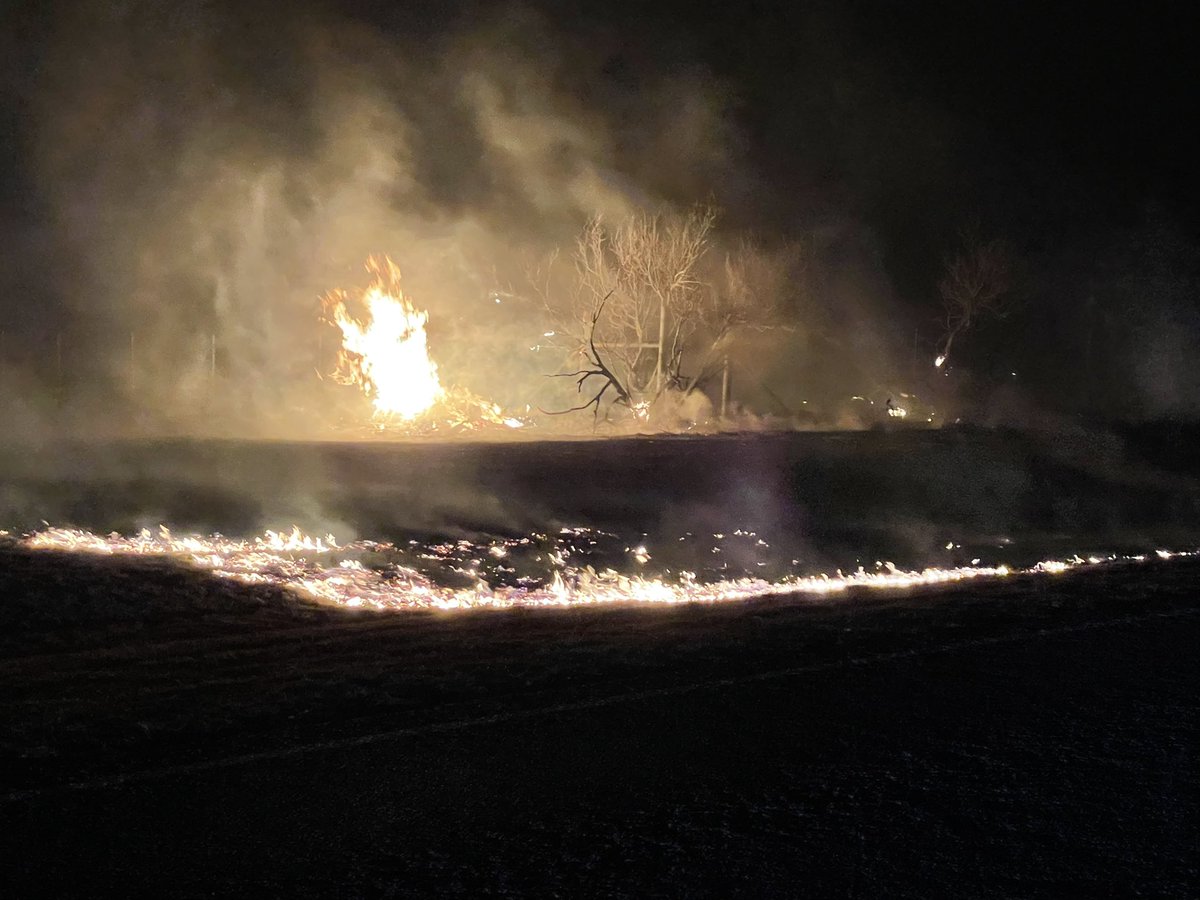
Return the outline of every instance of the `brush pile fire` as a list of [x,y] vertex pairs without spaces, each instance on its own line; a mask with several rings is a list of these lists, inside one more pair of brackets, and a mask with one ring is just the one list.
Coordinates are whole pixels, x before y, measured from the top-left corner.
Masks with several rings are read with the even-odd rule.
[[[22,548],[114,556],[167,557],[237,583],[276,586],[305,599],[344,607],[383,610],[537,607],[607,604],[657,604],[712,603],[782,595],[824,596],[852,590],[900,590],[1022,575],[1052,576],[1075,570],[1145,562],[1150,556],[1113,554],[1045,561],[1026,567],[979,564],[903,571],[890,563],[830,574],[794,574],[775,579],[747,575],[706,580],[687,570],[649,576],[644,567],[652,557],[644,545],[625,547],[626,572],[586,564],[591,550],[607,541],[614,547],[621,543],[615,535],[584,528],[564,528],[558,535],[538,534],[481,545],[466,540],[425,544],[413,541],[406,546],[363,540],[339,545],[332,536],[314,537],[295,529],[244,540],[221,537],[177,537],[163,526],[156,532],[145,530],[132,537],[53,527],[14,540],[0,532],[0,538]],[[1160,560],[1199,556],[1200,550],[1174,552],[1160,549],[1153,557]],[[712,535],[719,544],[726,535]],[[572,557],[585,564],[571,565]]]
[[[338,328],[342,339],[332,379],[341,384],[357,386],[373,404],[372,431],[414,436],[441,433],[470,432],[493,428],[516,429],[526,424],[521,419],[505,415],[500,407],[461,387],[443,388],[436,365],[429,352],[426,329],[428,314],[415,308],[400,288],[400,271],[387,257],[369,259],[367,265],[373,281],[354,302],[343,289],[332,291],[323,299],[324,320]],[[364,314],[357,318],[350,310],[351,305],[361,306]]]

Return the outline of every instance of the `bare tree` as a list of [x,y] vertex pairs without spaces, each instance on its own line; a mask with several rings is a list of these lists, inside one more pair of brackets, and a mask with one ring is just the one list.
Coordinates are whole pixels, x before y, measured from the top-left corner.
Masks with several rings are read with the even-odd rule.
[[938,286],[944,309],[944,330],[940,351],[935,361],[935,366],[942,367],[948,358],[956,338],[980,319],[988,317],[1003,318],[1011,312],[1013,307],[1014,266],[1012,254],[1008,245],[1000,239],[981,241],[973,228],[962,234],[962,247],[956,255],[946,260],[944,272]]
[[716,211],[699,206],[685,215],[639,214],[611,226],[599,217],[590,220],[576,241],[571,278],[554,277],[556,257],[534,274],[535,285],[556,323],[556,335],[571,360],[581,362],[575,371],[560,374],[577,376],[581,392],[592,377],[604,380],[599,393],[578,409],[591,407],[600,414],[600,400],[611,386],[615,402],[643,417],[667,388],[678,382],[682,350],[699,324],[709,290],[700,277],[700,263],[708,248]]
[[625,407],[638,419],[649,419],[665,396],[678,400],[700,388],[727,364],[727,355],[736,335],[743,330],[770,327],[787,298],[802,290],[804,255],[796,245],[770,252],[744,239],[721,258],[714,253],[712,235],[716,212],[703,206],[682,214],[640,214],[611,225],[599,218],[589,221],[577,239],[569,270],[560,257],[553,257],[531,274],[531,280],[556,325],[548,334],[565,351],[568,363],[556,377],[574,377],[584,401],[560,413],[591,409],[597,419],[614,405]]
[[557,415],[594,408],[594,415],[598,416],[602,400],[611,387],[614,393],[614,402],[634,410],[634,404],[630,395],[619,379],[605,363],[595,343],[595,330],[609,296],[603,298],[593,313],[584,354],[585,363],[584,367],[573,372],[555,373],[555,377],[577,378],[577,391],[582,394],[589,380],[593,378],[602,379],[600,387],[596,394],[580,405],[563,410],[549,412],[548,414]]

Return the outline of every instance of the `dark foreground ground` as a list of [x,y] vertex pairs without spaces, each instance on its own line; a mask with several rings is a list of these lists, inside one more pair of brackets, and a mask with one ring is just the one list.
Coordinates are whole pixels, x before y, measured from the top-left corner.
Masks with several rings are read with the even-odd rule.
[[[1200,562],[1183,560],[902,595],[771,600],[712,607],[358,615],[313,608],[270,589],[236,588],[164,561],[104,559],[25,551],[0,540],[0,896],[431,896],[1198,896]],[[680,533],[755,528],[815,565],[895,552],[897,561],[955,563],[939,549],[953,539],[956,553],[1056,555],[1119,547],[1200,546],[1197,430],[1045,436],[952,432],[460,447],[174,444],[0,452],[0,528],[36,528],[40,519],[98,529],[152,526],[242,534],[291,522],[391,540],[442,533],[492,535],[586,523],[668,546]]]
[[1196,648],[1200,643],[1200,564],[1184,562],[991,584],[937,594],[666,609],[343,616],[237,596],[191,573],[8,551],[0,564],[7,596],[41,592],[51,572],[60,589],[112,593],[136,584],[182,592],[206,612],[184,630],[169,616],[98,643],[85,634],[41,640],[35,653],[11,648],[0,666],[0,882],[5,896],[104,894],[175,896],[243,895],[874,896],[1195,896],[1199,890],[1200,786]]

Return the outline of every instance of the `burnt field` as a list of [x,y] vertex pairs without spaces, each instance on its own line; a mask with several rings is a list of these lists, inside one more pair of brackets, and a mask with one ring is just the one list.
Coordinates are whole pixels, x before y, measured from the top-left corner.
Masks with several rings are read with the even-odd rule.
[[[167,559],[104,557],[30,550],[11,541],[0,548],[0,878],[17,896],[50,892],[229,893],[671,895],[856,894],[1196,894],[1199,802],[1195,665],[1199,563],[1161,560],[928,590],[676,606],[379,613],[322,608],[271,586],[234,585]],[[48,522],[100,531],[167,524],[179,532],[246,534],[286,525],[391,541],[494,537],[580,525],[647,542],[655,566],[673,566],[680,536],[745,529],[769,538],[770,550],[815,570],[883,555],[911,565],[944,565],[975,555],[1013,562],[1091,551],[1200,546],[1190,431],[1043,436],[965,431],[798,435],[503,445],[267,445],[179,442],[5,451],[4,526],[16,533]],[[712,574],[753,564],[730,547]]]
[[244,535],[296,525],[306,532],[395,541],[512,536],[576,526],[607,530],[624,538],[648,538],[660,548],[684,535],[751,530],[772,539],[773,557],[796,556],[808,567],[846,566],[880,556],[907,565],[946,564],[945,543],[963,544],[961,558],[976,548],[1028,545],[1032,554],[1086,550],[1082,543],[1154,547],[1195,534],[1200,517],[1200,464],[1192,451],[1200,430],[1181,426],[1038,433],[961,429],[634,438],[619,440],[486,443],[277,443],[186,440],[0,448],[2,527],[18,533],[47,524],[127,533],[164,524],[181,533]]

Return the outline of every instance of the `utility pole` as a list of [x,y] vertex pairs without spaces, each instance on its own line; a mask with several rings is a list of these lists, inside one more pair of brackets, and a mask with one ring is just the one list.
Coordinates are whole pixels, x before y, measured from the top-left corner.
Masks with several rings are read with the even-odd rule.
[[720,402],[720,416],[723,421],[727,416],[728,403],[730,394],[731,371],[729,358],[727,354],[723,359]]
[[661,392],[663,387],[664,373],[664,362],[663,358],[664,348],[664,341],[666,321],[666,302],[665,298],[660,297],[660,311],[659,328],[657,344],[656,382],[655,387],[656,393]]

